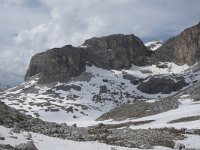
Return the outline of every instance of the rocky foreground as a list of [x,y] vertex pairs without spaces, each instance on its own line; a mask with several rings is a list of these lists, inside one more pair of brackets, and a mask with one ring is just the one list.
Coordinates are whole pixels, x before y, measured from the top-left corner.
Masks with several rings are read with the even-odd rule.
[[[87,127],[86,128],[80,127],[76,127],[76,124],[69,126],[65,123],[61,124],[52,123],[43,121],[39,119],[19,113],[17,110],[10,108],[4,104],[5,103],[0,102],[0,125],[10,128],[12,128],[11,132],[15,133],[19,133],[23,131],[38,133],[53,137],[58,137],[64,139],[68,139],[78,141],[98,141],[104,143],[113,145],[117,145],[127,147],[141,148],[146,149],[151,148],[154,146],[163,146],[167,147],[174,148],[176,140],[184,140],[184,133],[190,133],[200,135],[200,130],[194,130],[191,132],[189,132],[185,129],[178,130],[173,128],[151,129],[142,129],[134,130],[127,128],[131,125],[139,125],[144,124],[149,122],[131,122],[123,124],[114,125],[105,125],[101,123],[95,126]],[[8,145],[0,145],[5,149],[9,150],[14,149],[18,150],[19,145],[14,148]],[[2,136],[0,140],[5,140]],[[118,128],[124,127],[122,130]],[[29,144],[34,144],[30,142]],[[30,138],[31,141],[31,135]]]

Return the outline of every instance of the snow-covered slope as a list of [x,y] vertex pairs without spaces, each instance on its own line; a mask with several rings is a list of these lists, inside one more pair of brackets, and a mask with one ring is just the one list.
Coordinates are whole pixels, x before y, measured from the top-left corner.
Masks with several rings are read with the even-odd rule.
[[[109,120],[103,121],[104,124],[119,124],[129,122],[141,122],[150,120],[154,120],[153,121],[145,124],[142,124],[138,126],[131,126],[132,129],[140,129],[159,128],[163,128],[167,127],[170,128],[172,127],[178,129],[186,128],[187,129],[200,129],[200,110],[199,112],[200,105],[199,101],[194,101],[187,93],[186,95],[182,95],[179,99],[180,104],[179,108],[165,112],[149,116],[139,118],[139,119],[130,118],[126,120],[121,121],[117,121]],[[151,103],[154,101],[152,100],[148,101]]]
[[[27,143],[27,142],[32,140],[37,148],[40,150],[65,150],[63,149],[72,150],[86,150],[84,149],[91,150],[141,150],[137,148],[131,148],[116,146],[109,145],[92,141],[84,142],[73,141],[69,140],[52,137],[45,136],[40,134],[30,132],[12,133],[11,129],[0,126],[0,136],[5,137],[5,140],[0,140],[0,144],[4,144],[4,145],[8,144],[12,146],[14,146],[18,145],[22,143]],[[185,140],[177,141],[177,143],[186,143],[187,147],[190,148],[200,148],[200,142],[199,144],[200,137],[196,135],[187,135],[187,137]],[[157,146],[148,150],[171,150],[171,148],[164,147],[160,146]],[[31,133],[32,137],[31,140],[26,139]]]
[[[71,79],[68,83],[57,83],[49,85],[43,85],[37,84],[38,77],[37,76],[24,83],[17,87],[9,89],[5,92],[1,93],[0,99],[8,105],[17,109],[22,112],[48,121],[62,123],[60,122],[65,122],[69,124],[77,123],[80,126],[85,126],[93,124],[98,117],[104,113],[117,106],[124,103],[131,103],[136,100],[143,99],[152,99],[160,97],[164,97],[175,94],[177,92],[173,92],[169,94],[149,94],[143,93],[137,89],[137,85],[131,84],[129,80],[123,78],[123,74],[128,74],[136,77],[144,79],[150,76],[157,75],[183,74],[187,73],[185,72],[189,67],[186,65],[182,66],[178,66],[172,63],[167,63],[168,68],[161,68],[155,65],[142,67],[133,66],[128,70],[107,70],[98,68],[94,66],[87,66],[86,71],[79,76]],[[186,80],[190,83],[192,79],[186,76]]]
[[147,47],[151,50],[154,51],[156,50],[163,45],[164,42],[162,41],[157,40],[153,40],[153,41],[146,42],[145,45]]

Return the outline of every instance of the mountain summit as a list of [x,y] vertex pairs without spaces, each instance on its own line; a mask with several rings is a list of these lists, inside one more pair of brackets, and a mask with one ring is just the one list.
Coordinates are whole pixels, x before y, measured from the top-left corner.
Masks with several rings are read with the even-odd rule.
[[175,63],[181,65],[185,64],[192,65],[196,63],[196,62],[200,60],[200,23],[196,25],[186,29],[178,35],[166,41],[155,53],[155,59],[158,61],[174,62]]
[[52,49],[42,53],[36,55],[32,57],[30,64],[25,77],[26,80],[35,75],[39,74],[41,83],[58,81],[62,82],[62,81],[66,82],[72,77],[80,75],[85,69],[86,64],[90,64],[100,68],[107,69],[126,69],[130,68],[132,64],[135,65],[143,66],[147,64],[147,58],[152,53],[145,47],[143,43],[140,39],[133,35],[129,35],[117,34],[118,35],[113,35],[105,37],[99,38],[93,38],[85,41],[81,47],[73,47],[69,45],[59,48]]

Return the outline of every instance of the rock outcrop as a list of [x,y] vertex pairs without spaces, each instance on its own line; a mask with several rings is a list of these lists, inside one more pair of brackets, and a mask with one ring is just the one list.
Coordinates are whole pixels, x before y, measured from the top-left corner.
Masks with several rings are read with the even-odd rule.
[[144,93],[151,94],[159,94],[157,93],[165,94],[169,94],[173,92],[178,91],[184,87],[188,85],[188,83],[186,83],[184,77],[177,77],[173,76],[169,77],[165,76],[153,76],[149,78],[149,79],[142,82],[137,86],[137,89]]
[[85,69],[85,62],[83,59],[81,50],[82,49],[73,47],[70,45],[64,46],[66,47],[52,49],[42,53],[38,54],[32,57],[29,67],[26,74],[25,79],[26,80],[33,76],[37,74],[40,74],[40,83],[44,83],[58,81],[63,81],[63,82],[67,81],[73,76],[77,76],[81,74]]
[[170,39],[165,42],[162,47],[159,48],[155,53],[155,55],[153,59],[157,61],[169,62],[173,62],[180,65],[186,64],[191,65],[195,64],[196,62],[200,60],[200,23],[190,28],[186,29],[181,33],[177,36]]
[[34,75],[39,74],[40,76],[40,83],[47,83],[57,81],[63,82],[67,82],[71,77],[77,76],[84,72],[86,63],[88,64],[92,64],[98,67],[106,69],[119,69],[130,68],[131,64],[140,65],[145,65],[147,62],[147,56],[149,56],[151,52],[145,47],[143,43],[140,39],[133,35],[125,35],[120,34],[99,38],[93,38],[85,41],[81,47],[73,47],[70,45],[64,46],[66,47],[52,49],[42,53],[36,55],[32,57],[30,64],[25,77],[25,80],[27,80]]
[[147,63],[147,58],[151,53],[144,45],[142,41],[137,37],[132,34],[131,35],[115,34],[116,35],[111,35],[106,37],[96,38],[96,37],[85,41],[83,45],[90,49],[89,54],[87,59],[93,64],[94,64],[98,67],[109,69],[114,69],[129,68],[131,64],[138,65],[146,65]]

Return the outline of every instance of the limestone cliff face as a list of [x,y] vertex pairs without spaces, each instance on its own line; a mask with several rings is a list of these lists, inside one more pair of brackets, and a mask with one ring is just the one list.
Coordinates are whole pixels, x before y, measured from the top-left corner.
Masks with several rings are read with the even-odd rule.
[[57,81],[63,82],[64,81],[68,81],[72,76],[76,76],[83,72],[85,69],[85,64],[81,54],[81,49],[72,47],[71,45],[68,45],[62,48],[58,48],[52,49],[42,53],[36,54],[36,55],[32,57],[30,64],[25,77],[25,80],[29,79],[28,78],[37,74],[40,74],[40,80],[38,80],[42,83],[45,83]]
[[[103,58],[104,58],[104,66],[101,65],[100,67],[104,67],[107,66],[107,68],[113,68],[118,69],[123,68],[127,68],[131,65],[129,64],[140,65],[146,65],[147,63],[147,56],[151,55],[150,54],[150,51],[146,48],[141,40],[137,37],[132,34],[128,35],[118,34],[114,34],[116,35],[112,35],[105,37],[97,38],[93,38],[85,41],[83,45],[84,46],[86,46],[91,49],[90,53],[92,56],[97,54]],[[93,63],[99,65],[94,59]],[[120,66],[116,66],[116,62],[118,65]],[[109,64],[110,66],[106,65]]]
[[190,28],[186,29],[181,33],[177,36],[170,39],[163,44],[163,46],[158,49],[155,53],[154,59],[158,61],[166,61],[173,62],[177,64],[181,65],[185,64],[192,65],[198,61],[200,60],[200,23]]
[[133,35],[124,35],[118,34],[120,35],[113,35],[106,37],[98,38],[94,38],[84,41],[86,42],[82,45],[88,48],[74,47],[69,45],[61,48],[57,48],[49,50],[45,52],[38,54],[32,57],[29,67],[26,74],[25,79],[26,80],[35,75],[38,74],[40,75],[40,83],[47,83],[57,81],[66,82],[72,77],[80,75],[85,69],[85,64],[89,63],[101,68],[108,69],[119,69],[130,68],[131,64],[140,65],[145,65],[147,62],[147,56],[151,52],[146,48],[141,40]]

